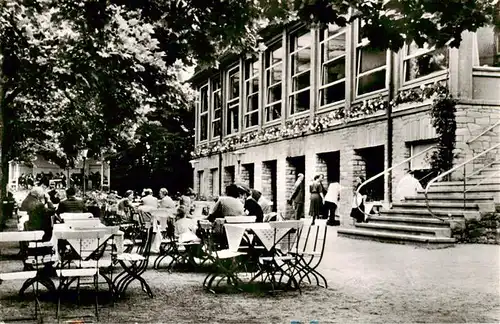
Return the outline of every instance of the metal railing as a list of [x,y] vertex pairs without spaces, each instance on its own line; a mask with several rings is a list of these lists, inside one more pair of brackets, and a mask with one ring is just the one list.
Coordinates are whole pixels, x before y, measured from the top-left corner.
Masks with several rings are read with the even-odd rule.
[[[436,144],[410,157],[375,175],[365,181],[358,187],[356,191],[356,195],[355,199],[360,193],[360,189],[365,186],[369,183],[382,176],[387,174],[393,170],[394,169],[406,163],[407,163],[415,158],[436,148],[437,148]],[[367,213],[358,206],[357,205],[358,210],[362,212],[365,216],[365,218],[370,216],[369,215],[368,213]]]
[[430,207],[428,196],[428,192],[430,187],[438,180],[454,172],[464,166],[464,177],[463,182],[464,194],[463,198],[464,204],[464,211],[466,207],[467,179],[466,170],[465,166],[470,163],[483,156],[491,151],[500,147],[500,143],[491,147],[477,155],[456,166],[449,170],[445,172],[440,174],[431,180],[427,185],[425,189],[424,193],[426,200],[426,206],[432,217],[445,221],[446,220],[435,215]]
[[470,145],[472,143],[490,131],[496,127],[500,125],[500,120],[493,125],[489,127],[479,134],[471,139],[467,141],[466,140],[466,144]]

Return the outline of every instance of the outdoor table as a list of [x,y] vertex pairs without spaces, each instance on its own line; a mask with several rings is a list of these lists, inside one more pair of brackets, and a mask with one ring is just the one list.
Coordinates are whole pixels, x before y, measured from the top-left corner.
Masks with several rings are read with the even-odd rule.
[[[53,233],[52,240],[54,240],[54,246],[57,246],[57,239],[58,233],[68,231],[89,230],[93,228],[77,228],[73,227],[71,222],[67,223],[55,224],[53,228]],[[116,249],[116,253],[119,254],[123,253],[123,237],[124,233],[122,231],[118,231],[114,236],[114,244]],[[97,241],[92,240],[87,243],[91,246],[87,246],[86,249],[96,251],[99,247],[97,245]],[[66,240],[72,247],[74,251],[78,251],[77,247],[79,246],[80,242],[79,240]],[[106,226],[100,222],[94,229],[99,229],[106,228]],[[102,240],[103,244],[110,239],[114,235],[110,234],[106,239]],[[85,258],[89,256],[79,256]],[[56,249],[56,253],[58,253],[58,249]]]
[[[275,258],[280,257],[279,250],[277,247],[284,238],[292,229],[296,228],[296,223],[294,227],[292,223],[288,224],[284,222],[273,222],[269,223],[255,223],[233,224],[224,224],[229,247],[229,250],[234,252],[238,251],[241,247],[240,245],[245,234],[246,233],[251,232],[259,239],[263,246],[268,259],[271,263],[274,270],[272,271],[268,268],[264,267],[249,281],[252,282],[266,272],[268,273],[267,277],[274,276],[278,271],[284,273],[284,271],[279,264],[275,261]],[[290,278],[291,282],[295,280],[292,275]]]

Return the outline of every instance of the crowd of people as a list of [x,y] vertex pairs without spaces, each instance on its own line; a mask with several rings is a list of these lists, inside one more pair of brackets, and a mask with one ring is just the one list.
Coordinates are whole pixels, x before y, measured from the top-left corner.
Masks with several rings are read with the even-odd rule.
[[[171,197],[166,188],[161,188],[156,197],[151,189],[144,189],[141,194],[128,189],[122,197],[115,191],[111,191],[105,186],[100,190],[93,190],[86,193],[85,197],[77,198],[81,192],[73,186],[63,191],[53,183],[47,186],[42,175],[36,186],[31,187],[28,195],[19,206],[19,211],[26,211],[29,216],[29,221],[25,223],[25,228],[31,230],[43,230],[46,234],[43,239],[50,239],[52,231],[52,224],[60,220],[59,215],[63,213],[90,212],[96,217],[102,218],[113,217],[117,218],[119,222],[134,222],[133,215],[137,215],[137,210],[148,211],[162,209],[176,219],[176,235],[195,234],[196,230],[196,224],[193,219],[195,193],[191,188],[185,194],[177,193]],[[225,194],[219,197],[213,206],[209,209],[204,209],[202,217],[213,223],[217,219],[235,216],[254,216],[256,222],[279,220],[281,216],[272,211],[272,203],[258,190],[250,188],[244,184],[233,183],[226,187]],[[329,183],[327,189],[323,184],[324,176],[320,174],[315,176],[309,185],[310,201],[309,215],[313,218],[313,224],[316,219],[327,219],[327,224],[334,226],[341,224],[336,218],[340,198],[341,186],[337,181]],[[360,177],[355,180],[353,190],[351,216],[356,223],[367,221],[365,209],[366,195],[357,189],[366,181]],[[299,174],[287,203],[293,206],[295,219],[304,218],[305,183],[303,174]],[[396,189],[396,199],[400,200],[407,196],[414,195],[423,188],[410,172],[400,180]]]
[[[21,189],[30,189],[36,185],[34,184],[42,184],[48,188],[52,183],[57,188],[65,188],[67,185],[67,178],[64,172],[56,172],[55,174],[51,171],[45,173],[43,171],[34,175],[30,173],[28,174],[22,173],[18,179],[18,184]],[[101,187],[101,175],[99,171],[94,172],[90,172],[84,176],[82,172],[78,173],[72,173],[70,177],[70,186],[80,188],[82,188],[85,180],[85,187],[90,190],[95,190]],[[108,179],[104,175],[104,183],[107,183]]]
[[[333,226],[339,225],[341,223],[336,220],[337,210],[340,197],[340,184],[337,182],[333,182],[328,185],[328,189],[323,185],[324,175],[318,173],[309,185],[310,201],[309,215],[313,217],[313,222],[317,219],[327,219],[327,224]],[[295,213],[295,219],[304,218],[305,188],[304,174],[298,173],[296,181],[292,190],[292,193],[288,200],[288,203],[293,206]]]

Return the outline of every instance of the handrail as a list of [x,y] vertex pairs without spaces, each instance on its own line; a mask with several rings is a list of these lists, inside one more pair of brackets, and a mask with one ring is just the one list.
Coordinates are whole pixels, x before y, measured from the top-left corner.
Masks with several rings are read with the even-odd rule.
[[[428,191],[432,184],[438,180],[450,174],[460,168],[482,156],[491,151],[499,147],[500,147],[500,143],[495,145],[475,156],[458,165],[447,171],[443,173],[442,173],[431,180],[427,185],[424,192],[426,200],[426,206],[431,215],[432,216],[443,221],[445,221],[445,219],[443,219],[435,215],[432,211],[429,204],[428,195]],[[465,174],[464,177],[464,198],[466,190],[465,192],[466,187],[465,182]],[[464,206],[465,204],[465,197],[464,199]]]
[[488,132],[494,128],[500,125],[500,120],[493,125],[489,127],[478,135],[474,137],[474,138],[467,141],[466,142],[467,145],[469,145]]
[[[406,159],[381,172],[374,176],[373,176],[364,182],[357,188],[356,193],[356,197],[359,193],[360,189],[369,183],[383,175],[387,174],[388,173],[397,167],[406,163],[423,154],[433,149],[437,148],[437,145],[434,145],[430,147]],[[365,216],[370,216],[363,209],[362,211],[358,205],[358,210],[362,212]]]
[[[484,178],[472,187],[468,189],[465,190],[465,192],[468,192],[477,187],[487,180],[489,180],[489,178]],[[497,176],[495,175],[500,174],[500,170],[497,170],[499,171],[494,172],[492,176]]]

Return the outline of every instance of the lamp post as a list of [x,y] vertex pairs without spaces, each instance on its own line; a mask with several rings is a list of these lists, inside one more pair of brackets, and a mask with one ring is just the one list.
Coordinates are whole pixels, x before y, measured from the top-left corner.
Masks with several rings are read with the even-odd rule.
[[83,184],[83,195],[85,198],[86,188],[86,160],[88,152],[88,149],[82,149],[80,152],[83,158],[83,172],[82,176]]

